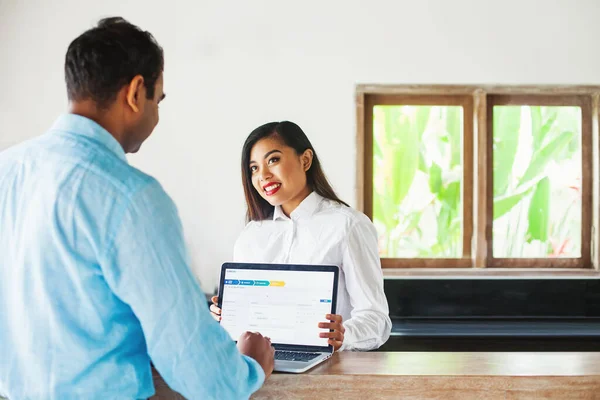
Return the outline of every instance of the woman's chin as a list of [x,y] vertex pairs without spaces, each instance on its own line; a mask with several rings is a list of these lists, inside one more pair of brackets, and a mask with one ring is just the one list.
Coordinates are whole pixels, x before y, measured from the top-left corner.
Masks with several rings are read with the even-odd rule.
[[283,201],[282,202],[280,198],[276,193],[275,195],[269,196],[264,196],[263,198],[271,205],[275,207],[278,206],[282,205]]

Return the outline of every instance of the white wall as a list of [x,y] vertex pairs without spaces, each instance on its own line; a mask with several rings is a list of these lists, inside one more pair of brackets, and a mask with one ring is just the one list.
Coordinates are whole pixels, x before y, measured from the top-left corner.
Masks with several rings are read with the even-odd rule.
[[244,204],[238,166],[242,143],[251,130],[264,122],[285,119],[295,121],[306,131],[321,157],[327,174],[343,199],[355,204],[355,132],[354,91],[356,83],[401,83],[600,84],[600,23],[600,0],[531,1],[525,0],[484,1],[480,0],[340,1],[311,0],[295,1],[164,1],[0,0],[0,150],[43,132],[67,106],[62,71],[64,54],[69,42],[103,16],[120,15],[154,33],[166,52],[165,89],[169,96],[161,107],[161,122],[140,153],[129,158],[132,164],[157,177],[178,204],[192,255],[194,270],[206,292],[214,289],[221,263],[231,258],[233,243],[244,222]]

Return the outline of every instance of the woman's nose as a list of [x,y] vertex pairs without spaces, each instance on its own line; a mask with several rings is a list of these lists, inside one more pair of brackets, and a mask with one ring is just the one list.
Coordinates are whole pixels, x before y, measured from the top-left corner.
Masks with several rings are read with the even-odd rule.
[[272,174],[268,170],[264,170],[261,172],[260,179],[263,183],[264,182],[271,178],[272,178]]

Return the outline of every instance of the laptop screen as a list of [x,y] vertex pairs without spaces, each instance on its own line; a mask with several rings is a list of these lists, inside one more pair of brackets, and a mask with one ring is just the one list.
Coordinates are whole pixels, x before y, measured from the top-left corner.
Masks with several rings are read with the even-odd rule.
[[[221,324],[235,341],[245,331],[259,332],[264,336],[270,337],[273,344],[328,347],[327,338],[320,338],[318,333],[330,331],[318,327],[318,323],[326,321],[325,314],[335,312],[336,271],[329,267],[322,271],[295,269],[249,269],[232,267],[223,269],[220,296],[222,315]],[[288,266],[282,268],[295,268]]]

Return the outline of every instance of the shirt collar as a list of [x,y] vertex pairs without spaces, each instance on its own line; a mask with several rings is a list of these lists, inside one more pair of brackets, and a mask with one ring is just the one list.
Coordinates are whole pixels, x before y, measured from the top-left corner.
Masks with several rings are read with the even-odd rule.
[[116,139],[105,129],[97,123],[92,120],[82,116],[74,114],[63,114],[55,121],[51,129],[51,130],[68,132],[80,136],[86,137],[99,143],[107,148],[121,159],[127,163],[127,159],[124,150]]
[[[307,217],[311,216],[316,212],[319,205],[324,198],[314,191],[306,197],[297,207],[290,215],[292,221],[293,220],[297,220],[303,217]],[[274,210],[273,219],[275,221],[279,219],[284,220],[290,220],[285,214],[280,206],[275,206]]]

